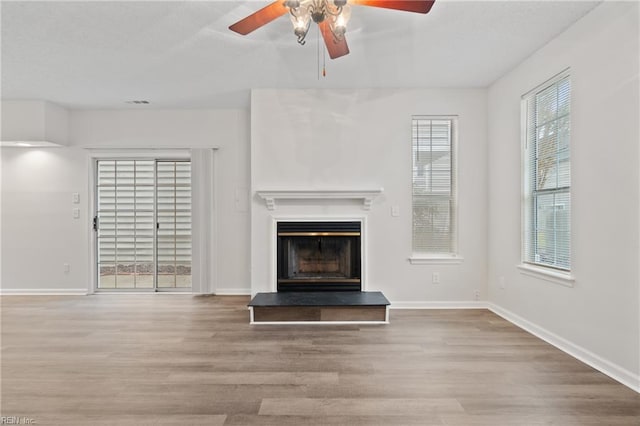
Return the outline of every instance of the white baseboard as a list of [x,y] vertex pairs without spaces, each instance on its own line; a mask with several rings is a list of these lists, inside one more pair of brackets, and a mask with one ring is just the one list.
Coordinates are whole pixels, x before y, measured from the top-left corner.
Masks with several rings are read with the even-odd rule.
[[316,325],[320,326],[325,325],[386,325],[390,323],[387,321],[268,321],[270,322],[262,321],[250,321],[250,325]]
[[214,291],[215,296],[216,295],[235,296],[240,296],[251,295],[251,289],[239,288],[219,288]]
[[391,302],[390,309],[487,309],[487,301],[395,301]]
[[490,303],[488,309],[510,322],[552,345],[579,360],[601,372],[637,392],[640,393],[640,376],[617,365],[595,354],[590,351],[567,340],[523,318],[497,305]]
[[87,295],[88,293],[86,289],[67,288],[49,289],[20,289],[0,288],[0,295],[6,296],[11,295]]
[[[0,295],[81,295],[86,295],[90,293],[85,289],[62,288],[54,289],[20,289],[0,288]],[[214,295],[251,295],[251,289],[235,288],[222,288],[215,291]],[[188,292],[130,292],[124,291],[122,292],[112,291],[93,292],[93,294],[165,294],[192,294]]]

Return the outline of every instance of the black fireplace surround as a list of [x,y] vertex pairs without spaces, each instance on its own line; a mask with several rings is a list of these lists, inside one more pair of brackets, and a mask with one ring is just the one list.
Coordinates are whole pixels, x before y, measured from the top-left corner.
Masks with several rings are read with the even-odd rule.
[[277,292],[294,291],[361,291],[361,222],[339,222],[333,221],[311,222],[294,222],[282,221],[277,223]]

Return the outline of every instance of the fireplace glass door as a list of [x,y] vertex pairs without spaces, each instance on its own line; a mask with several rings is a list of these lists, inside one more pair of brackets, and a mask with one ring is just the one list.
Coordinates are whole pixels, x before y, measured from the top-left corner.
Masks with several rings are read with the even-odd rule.
[[359,222],[279,222],[278,227],[278,291],[321,291],[325,290],[338,291],[361,291],[361,235]]

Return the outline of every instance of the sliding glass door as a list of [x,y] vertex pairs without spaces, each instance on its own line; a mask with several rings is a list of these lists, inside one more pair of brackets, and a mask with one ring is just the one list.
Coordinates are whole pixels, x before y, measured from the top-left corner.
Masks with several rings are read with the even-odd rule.
[[157,244],[157,288],[164,289],[191,288],[191,167],[190,162],[168,161],[156,161],[156,190]]
[[191,166],[189,161],[179,160],[97,160],[96,215],[94,222],[97,245],[98,290],[136,290],[140,291],[187,290],[191,288]]

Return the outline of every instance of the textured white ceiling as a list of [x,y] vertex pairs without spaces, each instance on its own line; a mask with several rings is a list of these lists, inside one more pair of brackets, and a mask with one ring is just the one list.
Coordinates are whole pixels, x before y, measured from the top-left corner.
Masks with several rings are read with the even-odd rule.
[[150,105],[135,108],[219,108],[248,106],[250,88],[387,88],[410,87],[486,87],[596,6],[600,2],[562,1],[456,1],[436,0],[431,12],[425,15],[366,7],[354,7],[347,35],[351,54],[335,60],[326,59],[327,77],[319,77],[317,34],[313,27],[305,47],[297,44],[287,17],[282,17],[244,37],[227,30],[229,25],[267,4],[258,1],[128,2],[1,2],[2,58],[2,99],[43,99],[74,108],[127,108],[126,100],[149,99]]

